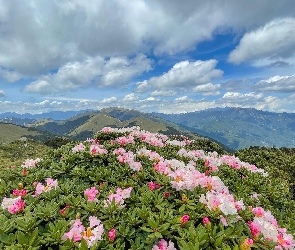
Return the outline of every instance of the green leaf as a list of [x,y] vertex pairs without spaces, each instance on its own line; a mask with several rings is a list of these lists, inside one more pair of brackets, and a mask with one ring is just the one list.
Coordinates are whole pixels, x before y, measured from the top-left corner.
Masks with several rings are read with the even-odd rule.
[[161,233],[160,232],[156,232],[154,233],[157,238],[162,238],[163,237]]
[[29,239],[22,231],[18,231],[17,234],[17,240],[19,244],[24,245],[28,245],[29,241]]
[[180,214],[181,213],[184,212],[186,207],[184,203],[179,209]]
[[153,232],[153,230],[149,228],[145,227],[140,227],[143,231],[148,232]]

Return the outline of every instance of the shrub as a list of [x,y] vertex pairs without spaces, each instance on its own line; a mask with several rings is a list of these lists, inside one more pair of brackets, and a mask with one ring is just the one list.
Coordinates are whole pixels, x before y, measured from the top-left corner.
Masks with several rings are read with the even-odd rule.
[[153,134],[134,127],[121,129],[105,128],[98,132],[94,139],[79,143],[70,143],[51,152],[43,160],[27,161],[21,166],[8,169],[0,178],[0,194],[2,202],[0,218],[0,249],[7,249],[171,249],[250,249],[251,247],[261,249],[294,249],[293,235],[295,227],[293,213],[295,205],[290,196],[287,185],[283,182],[269,178],[264,170],[229,155],[220,155],[215,152],[206,152],[197,147],[198,143],[181,136],[178,141],[161,134]]

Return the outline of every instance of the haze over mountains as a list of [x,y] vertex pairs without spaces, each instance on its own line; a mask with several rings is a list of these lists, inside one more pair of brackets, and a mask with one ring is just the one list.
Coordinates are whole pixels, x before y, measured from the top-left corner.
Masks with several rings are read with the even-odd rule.
[[291,113],[276,113],[261,111],[253,109],[236,108],[212,109],[196,112],[179,114],[143,113],[138,111],[119,108],[108,108],[97,111],[86,111],[54,112],[39,114],[41,115],[6,113],[0,114],[0,121],[4,123],[10,123],[15,124],[60,136],[65,136],[79,140],[84,140],[89,137],[92,137],[94,133],[106,126],[119,127],[139,126],[144,130],[169,134],[184,134],[193,138],[208,137],[213,140],[220,142],[224,146],[236,150],[252,146],[281,147],[295,148],[295,114]]

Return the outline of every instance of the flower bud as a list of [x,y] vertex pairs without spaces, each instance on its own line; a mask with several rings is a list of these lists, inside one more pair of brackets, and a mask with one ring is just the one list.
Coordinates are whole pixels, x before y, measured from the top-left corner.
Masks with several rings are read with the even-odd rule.
[[186,215],[183,215],[181,219],[180,220],[180,221],[182,225],[188,222],[189,218],[190,218],[189,215],[185,214]]
[[23,183],[19,182],[21,183],[18,183],[18,186],[19,190],[23,189],[24,186]]

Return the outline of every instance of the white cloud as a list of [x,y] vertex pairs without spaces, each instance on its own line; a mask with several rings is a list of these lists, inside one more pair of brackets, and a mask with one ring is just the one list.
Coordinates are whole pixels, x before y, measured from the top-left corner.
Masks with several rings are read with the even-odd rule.
[[144,112],[182,113],[202,110],[211,108],[222,107],[237,107],[252,108],[275,112],[295,112],[295,94],[285,98],[280,98],[273,96],[263,96],[262,94],[248,93],[244,94],[236,92],[227,92],[223,97],[216,100],[210,100],[202,99],[198,100],[185,96],[180,97],[173,100],[168,100],[151,97],[145,99],[141,99],[133,93],[128,94],[122,98],[112,97],[94,101],[86,99],[79,101],[63,101],[47,100],[33,103],[20,101],[15,102],[11,101],[0,101],[0,112],[35,113],[39,113],[48,112],[52,110],[63,111],[70,111],[90,109],[96,110],[112,106],[138,110]]
[[151,70],[151,65],[152,61],[145,56],[139,53],[135,58],[129,59],[125,57],[114,57],[110,58],[110,60],[105,63],[103,70],[102,77],[100,85],[105,86],[123,86],[129,83],[132,78],[139,75],[144,72]]
[[133,58],[129,59],[125,57],[113,57],[106,61],[102,57],[90,58],[82,62],[69,63],[60,68],[56,73],[41,76],[39,79],[31,83],[23,88],[23,92],[44,94],[57,93],[62,93],[75,90],[81,88],[94,84],[100,87],[121,87],[126,85],[134,77],[142,73],[151,69],[151,60],[140,54]]
[[165,97],[172,96],[176,96],[177,94],[177,92],[172,90],[156,90],[152,92],[151,95],[152,96],[167,96]]
[[266,91],[281,92],[286,93],[295,92],[295,75],[287,76],[277,76],[279,75],[268,78],[270,79],[260,81],[254,85],[255,89],[259,91]]
[[203,94],[205,96],[215,96],[220,95],[221,84],[205,83],[207,84],[200,85],[193,88],[193,92],[199,92]]
[[201,85],[208,83],[211,79],[222,76],[223,71],[214,68],[216,67],[217,61],[212,59],[211,60],[203,61],[199,60],[194,62],[182,61],[174,65],[169,71],[165,73],[161,76],[153,77],[148,80],[142,82],[138,82],[136,85],[135,91],[139,92],[143,92],[149,90],[170,90],[177,89],[190,90],[196,86]]
[[117,101],[117,98],[115,97],[112,97],[108,98],[104,98],[102,101],[102,103],[109,104],[109,103],[113,103]]
[[263,95],[262,93],[256,94],[252,92],[244,94],[236,92],[227,92],[223,95],[222,100],[227,102],[228,103],[237,103],[245,104],[252,103],[263,100]]
[[275,0],[261,1],[258,5],[256,0],[242,1],[231,0],[210,2],[204,1],[188,0],[185,5],[181,2],[177,1],[137,0],[124,1],[70,0],[56,1],[48,0],[38,1],[32,0],[22,1],[12,0],[6,1],[2,0],[0,6],[1,37],[0,44],[0,65],[5,68],[13,70],[23,75],[35,76],[41,74],[45,74],[49,71],[60,68],[68,63],[81,62],[90,57],[122,57],[141,52],[145,53],[150,52],[158,55],[163,54],[173,54],[195,49],[198,43],[212,38],[214,34],[223,33],[231,30],[235,31],[248,30],[256,26],[261,26],[275,18],[285,16],[293,16],[294,0],[285,0],[279,1]]
[[294,60],[293,56],[295,52],[295,18],[292,17],[288,18],[282,18],[273,20],[268,23],[262,27],[250,32],[247,32],[242,38],[238,46],[231,52],[229,56],[228,61],[233,63],[238,64],[245,61],[254,61],[253,64],[257,66],[264,66],[274,64],[278,61],[288,63]]
[[132,93],[127,95],[123,98],[123,102],[131,102],[139,100],[140,99],[136,96],[134,95],[136,94]]
[[5,97],[6,95],[6,93],[2,90],[0,90],[0,97]]

